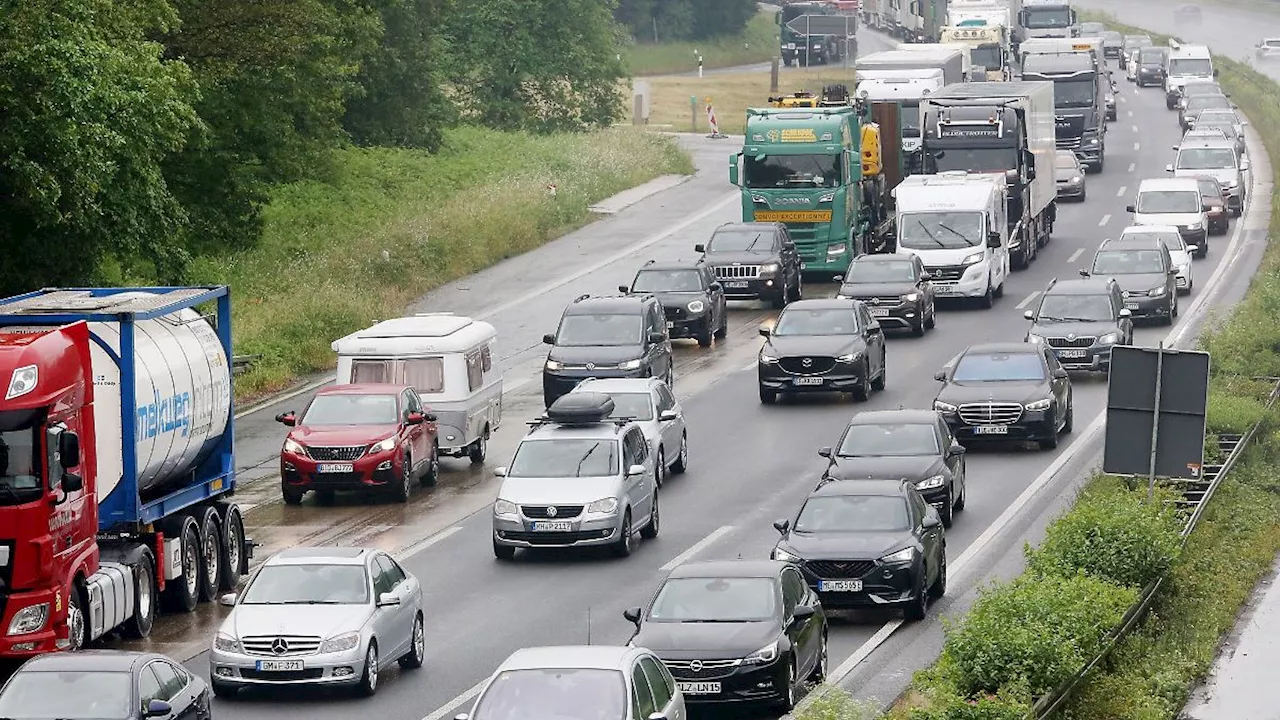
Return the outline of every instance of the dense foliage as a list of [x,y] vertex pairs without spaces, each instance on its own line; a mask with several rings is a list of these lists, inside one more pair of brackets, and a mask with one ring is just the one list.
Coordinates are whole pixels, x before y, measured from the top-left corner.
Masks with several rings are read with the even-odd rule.
[[699,40],[740,33],[758,10],[756,0],[619,0],[614,15],[618,22],[628,30],[637,42],[646,43]]
[[260,239],[269,187],[319,177],[332,170],[333,150],[349,143],[439,150],[445,128],[458,121],[535,132],[580,130],[609,125],[619,116],[620,32],[609,0],[5,0],[0,0],[0,247],[9,260],[0,270],[0,293],[68,283],[145,281],[180,282],[188,277],[191,258],[251,247]]

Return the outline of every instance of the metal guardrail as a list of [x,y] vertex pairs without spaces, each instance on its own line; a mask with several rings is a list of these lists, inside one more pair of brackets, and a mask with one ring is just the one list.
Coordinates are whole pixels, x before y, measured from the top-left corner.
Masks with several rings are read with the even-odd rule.
[[252,365],[260,356],[255,355],[236,355],[232,357],[232,375],[238,375],[248,371]]
[[[1170,575],[1166,572],[1146,587],[1112,632],[1104,648],[1082,668],[1055,690],[1039,699],[1025,716],[1026,720],[1042,720],[1054,716],[1093,669],[1108,658],[1116,646],[1131,633],[1141,620],[1145,618],[1158,592]],[[1181,547],[1185,548],[1191,534],[1202,517],[1207,504],[1223,481],[1253,440],[1262,421],[1258,421],[1243,435],[1218,435],[1219,447],[1225,457],[1221,465],[1206,465],[1201,480],[1177,483],[1182,489],[1184,500],[1178,502],[1179,508],[1192,510],[1181,532]],[[1269,414],[1280,397],[1280,378],[1267,377],[1254,379],[1272,381],[1273,387],[1264,406]]]

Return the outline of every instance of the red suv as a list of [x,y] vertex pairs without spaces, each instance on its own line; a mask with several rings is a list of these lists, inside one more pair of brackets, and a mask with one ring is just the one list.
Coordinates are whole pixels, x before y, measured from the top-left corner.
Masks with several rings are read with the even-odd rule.
[[332,504],[336,490],[387,490],[400,502],[408,502],[412,480],[417,476],[423,486],[435,485],[439,470],[436,416],[426,411],[417,392],[410,386],[386,384],[347,384],[327,387],[319,390],[300,419],[292,411],[276,416],[277,421],[291,428],[281,450],[281,488],[284,501],[292,505],[300,504],[305,493],[313,489],[320,504]]

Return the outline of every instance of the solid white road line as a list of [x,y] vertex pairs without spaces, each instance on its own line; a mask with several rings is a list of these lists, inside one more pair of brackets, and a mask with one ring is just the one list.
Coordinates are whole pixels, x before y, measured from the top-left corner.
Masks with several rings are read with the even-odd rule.
[[423,720],[441,720],[451,712],[480,693],[490,678],[486,677],[474,686],[423,718]]
[[1076,262],[1085,251],[1085,248],[1078,248],[1068,259],[1068,264]]
[[1118,197],[1123,197],[1125,194],[1127,190],[1127,186],[1122,186],[1118,189],[1117,196]]
[[415,543],[397,552],[391,554],[398,560],[402,562],[424,550],[444,540],[462,530],[462,526],[452,526]]
[[730,525],[726,525],[718,528],[659,568],[663,572],[669,572],[709,546],[724,536],[733,531],[734,527]]
[[1112,216],[1109,214],[1104,214],[1100,220],[1099,227],[1104,226],[1108,223]]
[[1040,291],[1035,291],[1030,294],[1022,301],[1015,306],[1016,309],[1022,310],[1030,304],[1041,294]]

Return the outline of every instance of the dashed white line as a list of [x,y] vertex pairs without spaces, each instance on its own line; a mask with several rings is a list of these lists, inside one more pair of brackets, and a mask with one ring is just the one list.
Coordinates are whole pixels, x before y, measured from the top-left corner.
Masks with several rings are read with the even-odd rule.
[[1137,125],[1136,124],[1132,126],[1132,128],[1135,133],[1139,132],[1139,129]]
[[1140,143],[1135,143],[1134,146],[1134,150],[1136,151],[1140,150]]
[[1127,187],[1123,186],[1122,186],[1118,189],[1117,196],[1118,197],[1123,197],[1127,191]]
[[1136,167],[1136,163],[1130,163],[1129,167],[1128,168],[1128,172],[1134,172]]
[[664,572],[669,572],[712,544],[728,533],[733,531],[734,527],[730,525],[726,525],[718,528],[659,568]]
[[1040,291],[1035,291],[1030,294],[1022,301],[1015,306],[1015,308],[1020,310],[1024,309],[1036,299],[1041,293]]
[[1134,116],[1134,112],[1132,110],[1128,110],[1127,113],[1127,114],[1129,117],[1133,117]]
[[1112,216],[1109,214],[1104,214],[1100,220],[1099,227],[1104,226],[1108,223]]
[[1077,248],[1068,259],[1068,264],[1076,262],[1085,251],[1085,248]]

